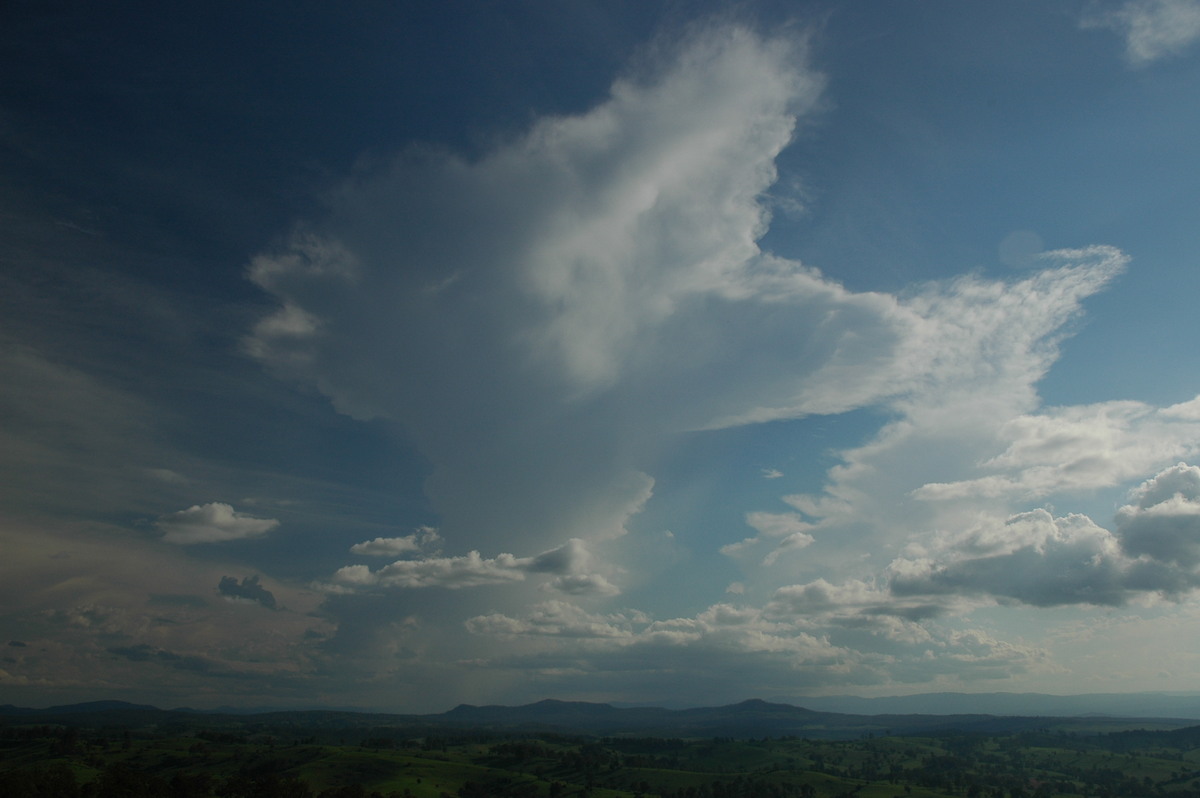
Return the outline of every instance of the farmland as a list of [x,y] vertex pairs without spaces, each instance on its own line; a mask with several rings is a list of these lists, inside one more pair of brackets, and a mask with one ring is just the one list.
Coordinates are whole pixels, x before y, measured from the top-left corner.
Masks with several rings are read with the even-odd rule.
[[6,716],[0,728],[0,794],[14,798],[25,796],[223,798],[485,798],[489,796],[556,798],[833,798],[846,795],[861,798],[1043,798],[1097,796],[1200,796],[1200,729],[1153,722],[1041,718],[1041,727],[994,733],[948,728],[932,734],[867,733],[852,740],[793,735],[686,737],[590,734],[460,726],[440,728],[374,723],[390,716],[277,713],[267,716],[186,715],[130,710],[49,717]]

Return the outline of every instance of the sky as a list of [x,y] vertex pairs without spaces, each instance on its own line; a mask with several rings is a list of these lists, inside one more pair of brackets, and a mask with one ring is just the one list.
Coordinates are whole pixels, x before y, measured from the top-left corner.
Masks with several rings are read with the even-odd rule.
[[362,2],[342,3],[10,2],[0,13],[0,703],[35,706],[111,698],[174,707],[354,707],[373,711],[440,712],[459,704],[521,704],[546,698],[707,707],[753,697],[802,705],[806,696],[987,692],[1108,693],[1200,689],[1200,352],[1195,298],[1200,296],[1200,3],[1195,0],[658,2]]

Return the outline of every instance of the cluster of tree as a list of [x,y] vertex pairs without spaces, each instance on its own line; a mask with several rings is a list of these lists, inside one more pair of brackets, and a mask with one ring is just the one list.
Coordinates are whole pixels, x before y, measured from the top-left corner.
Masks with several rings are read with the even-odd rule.
[[670,790],[659,791],[660,798],[816,798],[816,789],[810,784],[797,784],[752,778],[738,778],[730,781],[719,780],[706,784]]
[[[322,745],[298,726],[282,741],[260,729],[205,726],[178,732],[31,724],[0,729],[0,798],[160,798],[404,798],[408,792],[370,792],[371,785],[401,789],[406,783],[422,794],[450,798],[586,798],[607,793],[636,798],[837,798],[866,792],[950,796],[957,798],[1058,798],[1063,795],[1108,798],[1200,798],[1200,735],[1189,730],[1082,736],[1045,732],[998,735],[964,734],[920,738],[886,737],[848,741],[773,739],[590,738],[476,733],[403,738],[386,728],[364,729],[356,744]],[[440,773],[436,788],[428,774]],[[311,785],[297,774],[313,775]]]
[[316,792],[302,779],[270,773],[249,774],[240,772],[221,780],[205,774],[191,774],[180,770],[168,779],[134,769],[122,763],[111,763],[93,780],[80,785],[72,768],[62,763],[53,765],[0,773],[0,794],[6,798],[213,798],[364,798],[412,798],[409,791],[389,793],[369,792],[359,784],[330,788]]

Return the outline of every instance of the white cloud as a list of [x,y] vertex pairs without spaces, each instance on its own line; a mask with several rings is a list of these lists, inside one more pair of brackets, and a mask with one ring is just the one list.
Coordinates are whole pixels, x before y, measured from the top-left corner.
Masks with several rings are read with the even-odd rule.
[[[330,217],[277,252],[255,258],[249,276],[280,304],[248,337],[247,350],[279,371],[316,384],[341,411],[358,418],[386,417],[404,424],[435,467],[427,487],[446,533],[477,548],[518,537],[545,545],[564,537],[601,538],[623,534],[625,521],[648,498],[652,481],[635,467],[641,452],[661,446],[664,432],[707,423],[717,412],[696,385],[712,372],[710,358],[740,358],[732,349],[704,344],[742,324],[740,305],[777,284],[810,303],[841,302],[846,293],[793,264],[758,264],[757,239],[769,219],[759,197],[775,178],[774,158],[791,138],[797,115],[811,111],[822,84],[797,46],[723,26],[660,52],[653,67],[615,82],[608,97],[583,115],[542,118],[523,136],[471,162],[445,152],[411,151],[373,167],[332,194]],[[706,305],[715,300],[736,316],[709,323]],[[785,356],[789,348],[777,345],[770,358]],[[737,390],[761,395],[752,384]]]
[[370,586],[412,588],[441,587],[455,589],[523,580],[531,560],[514,558],[511,554],[502,554],[493,559],[485,559],[475,550],[464,556],[411,560],[400,560],[374,571],[363,565],[346,566],[334,573],[334,581],[351,587]]
[[621,614],[603,615],[589,613],[574,605],[558,601],[537,605],[530,614],[520,619],[498,614],[473,618],[467,622],[467,629],[476,634],[496,634],[514,636],[588,637],[606,640],[610,645],[664,648],[688,648],[697,651],[712,648],[734,651],[780,653],[798,657],[797,661],[818,660],[836,656],[840,653],[825,641],[797,629],[792,624],[767,619],[759,609],[717,603],[692,618],[678,618],[656,621],[645,616]]
[[350,553],[367,556],[399,556],[405,554],[419,552],[430,547],[436,546],[440,541],[440,536],[437,530],[431,527],[420,527],[417,531],[410,535],[402,537],[388,538],[378,537],[369,541],[364,541],[353,545],[350,549]]
[[1125,603],[1132,593],[1131,572],[1134,566],[1122,555],[1118,538],[1084,516],[1074,515],[1056,518],[1042,509],[1014,516],[1005,522],[1003,529],[977,531],[965,537],[965,554],[951,543],[936,558],[896,559],[888,568],[892,593],[904,597],[936,596],[942,594],[979,596],[1045,607],[1077,604],[1119,606]]
[[1115,533],[1100,527],[1084,515],[1072,514],[1059,518],[1041,509],[1013,515],[1002,524],[987,520],[961,533],[926,537],[908,556],[895,559],[886,570],[893,595],[906,598],[957,595],[1016,602],[1037,606],[1088,605],[1121,606],[1140,596],[1157,595],[1176,601],[1200,585],[1200,468],[1182,463],[1165,469],[1132,492],[1133,502],[1117,511]]
[[165,542],[183,545],[229,541],[260,536],[278,527],[280,522],[274,519],[259,518],[235,511],[229,504],[214,502],[202,505],[196,505],[184,510],[160,516],[155,524],[162,533]]
[[604,575],[592,573],[593,574],[569,574],[557,577],[547,584],[547,588],[569,595],[582,596],[614,596],[621,592],[619,588],[611,583]]
[[771,565],[780,552],[786,549],[802,548],[812,543],[814,539],[808,532],[813,526],[794,513],[772,513],[757,511],[746,514],[746,523],[758,531],[760,535],[744,539],[740,542],[723,546],[720,551],[727,556],[735,556],[761,542],[764,538],[778,540],[773,551],[768,554],[764,564]]
[[[483,558],[477,550],[464,556],[444,557],[429,557],[396,561],[375,571],[364,565],[345,566],[333,574],[333,587],[354,588],[376,587],[387,588],[425,588],[436,587],[456,589],[525,581],[527,574],[551,574],[557,577],[544,584],[547,588],[572,595],[614,595],[620,591],[600,573],[590,572],[594,558],[581,539],[572,539],[561,546],[533,557],[518,557],[503,553],[494,558]],[[377,547],[372,544],[371,551],[386,549],[393,544],[385,543]]]
[[1195,0],[1130,0],[1116,10],[1086,17],[1082,23],[1085,28],[1109,28],[1124,36],[1127,60],[1134,65],[1143,65],[1167,56],[1178,55],[1200,38],[1200,3]]
[[633,631],[628,618],[620,614],[602,615],[591,614],[571,603],[557,600],[540,603],[523,619],[511,618],[502,614],[475,617],[466,621],[466,628],[475,635],[528,635],[576,638],[629,638]]
[[1158,410],[1142,402],[1118,401],[1090,405],[1047,409],[1036,413],[1019,415],[1001,424],[995,434],[999,444],[1008,444],[1003,452],[976,465],[978,470],[993,473],[973,479],[923,485],[913,493],[918,498],[931,500],[964,498],[969,496],[1035,498],[1071,490],[1078,491],[1120,485],[1165,463],[1200,452],[1200,423],[1190,415],[1194,401]]
[[[812,618],[808,609],[788,607],[783,599],[764,608],[718,603],[693,616],[656,620],[639,613],[591,613],[566,602],[546,602],[519,616],[497,613],[470,618],[465,624],[471,634],[510,644],[512,654],[489,659],[489,668],[508,667],[528,678],[556,680],[556,665],[570,661],[572,681],[598,685],[618,675],[622,695],[651,694],[682,678],[716,699],[744,698],[745,684],[755,684],[758,693],[794,697],[798,691],[858,684],[911,684],[943,679],[1001,679],[1044,668],[1045,652],[1036,646],[1009,643],[978,629],[929,628],[896,616],[881,616],[865,628],[844,612],[842,621],[827,625],[827,617]],[[876,590],[821,586],[855,604],[886,598]]]
[[847,606],[856,607],[887,605],[887,592],[880,591],[859,580],[851,580],[841,585],[834,585],[822,578],[810,583],[782,587],[775,591],[773,599],[773,611],[777,613],[809,615]]
[[811,536],[806,535],[807,531],[811,529],[812,525],[804,521],[797,513],[772,513],[757,511],[746,514],[746,523],[766,537],[789,539],[798,535],[804,535],[811,542]]
[[1117,513],[1116,524],[1123,548],[1133,556],[1143,555],[1155,560],[1193,571],[1200,565],[1200,468],[1182,463],[1161,472],[1135,490],[1132,496],[1136,503],[1123,506]]

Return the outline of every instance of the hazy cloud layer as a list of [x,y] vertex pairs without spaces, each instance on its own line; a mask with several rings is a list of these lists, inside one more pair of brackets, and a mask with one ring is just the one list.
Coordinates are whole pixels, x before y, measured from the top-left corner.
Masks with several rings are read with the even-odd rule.
[[552,689],[555,684],[585,680],[598,698],[606,695],[617,674],[625,688],[643,695],[665,690],[670,681],[683,678],[705,688],[714,704],[737,695],[746,678],[766,686],[767,695],[794,695],[798,691],[887,681],[894,684],[932,682],[942,678],[996,679],[1042,668],[1045,652],[1033,647],[1006,643],[979,629],[951,630],[924,627],[894,618],[863,629],[861,624],[827,625],[819,617],[781,612],[778,606],[760,609],[717,603],[693,617],[656,620],[638,612],[592,614],[566,602],[545,602],[521,618],[495,614],[468,619],[467,628],[473,634],[511,642],[514,646],[488,663],[491,668],[518,670],[540,690]]

